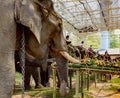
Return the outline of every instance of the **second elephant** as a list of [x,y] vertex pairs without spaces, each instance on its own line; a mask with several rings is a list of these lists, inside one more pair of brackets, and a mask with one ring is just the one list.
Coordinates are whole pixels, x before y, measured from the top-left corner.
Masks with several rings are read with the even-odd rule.
[[[35,88],[39,88],[43,87],[41,84],[40,68],[41,67],[38,60],[37,60],[31,56],[30,55],[26,55],[25,62],[25,69],[23,69],[25,71],[24,78],[24,84],[25,90],[30,90],[31,88],[30,82],[31,76],[33,77],[35,84]],[[16,51],[15,54],[15,67],[16,71],[22,74],[23,74],[22,71],[22,66],[21,65],[19,51]]]

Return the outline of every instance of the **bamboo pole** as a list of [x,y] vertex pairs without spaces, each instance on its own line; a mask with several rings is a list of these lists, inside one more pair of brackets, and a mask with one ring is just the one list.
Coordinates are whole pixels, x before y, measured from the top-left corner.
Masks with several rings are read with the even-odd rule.
[[71,73],[72,70],[69,71],[69,75],[70,85],[70,90],[72,87],[72,71]]
[[84,89],[83,91],[84,87],[82,86],[84,85],[83,81],[84,82],[83,80],[84,76],[83,72],[81,72],[81,98],[84,98]]
[[94,76],[95,88],[97,87],[97,77],[95,72],[94,75]]
[[79,78],[80,74],[78,69],[76,72],[76,98],[79,98],[79,94],[78,96],[79,92]]
[[53,74],[53,98],[56,98],[56,69],[54,68],[52,68]]
[[87,88],[87,74],[85,70],[84,75],[84,80],[85,88]]
[[90,80],[90,76],[88,71],[87,76],[87,90],[89,91]]

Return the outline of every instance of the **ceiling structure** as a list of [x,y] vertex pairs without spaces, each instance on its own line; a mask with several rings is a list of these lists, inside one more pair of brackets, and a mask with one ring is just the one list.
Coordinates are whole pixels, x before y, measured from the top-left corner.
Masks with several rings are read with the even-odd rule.
[[54,7],[55,9],[58,13],[63,19],[65,21],[72,26],[75,30],[79,31],[79,33],[90,32],[102,31],[107,30],[120,29],[120,0],[52,0],[54,3]]

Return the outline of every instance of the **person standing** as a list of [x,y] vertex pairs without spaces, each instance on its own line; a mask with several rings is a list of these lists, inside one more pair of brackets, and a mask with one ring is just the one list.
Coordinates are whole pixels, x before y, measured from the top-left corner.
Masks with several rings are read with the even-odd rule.
[[[106,49],[104,56],[104,61],[107,62],[111,62],[111,58]],[[105,73],[105,77],[106,83],[109,79],[110,81],[112,77],[112,75],[107,73],[106,75]]]
[[81,41],[80,45],[78,47],[79,53],[78,57],[79,55],[80,59],[83,59],[86,53],[85,52],[84,41]]
[[93,52],[92,46],[91,44],[88,48],[89,53],[90,52]]
[[80,46],[80,47],[84,47],[84,41],[81,41]]
[[105,51],[104,57],[104,61],[111,61],[111,58],[107,51]]

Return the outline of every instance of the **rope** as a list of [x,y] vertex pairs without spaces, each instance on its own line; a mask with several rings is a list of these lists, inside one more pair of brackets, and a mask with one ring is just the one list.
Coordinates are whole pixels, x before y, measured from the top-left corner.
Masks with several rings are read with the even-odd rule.
[[25,78],[24,80],[25,72],[25,41],[24,32],[24,28],[23,26],[23,30],[20,43],[21,46],[20,51],[20,59],[21,65],[22,79],[22,83],[21,87],[22,89],[22,93],[21,98],[24,98],[24,93],[25,89],[24,86],[24,82]]

